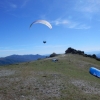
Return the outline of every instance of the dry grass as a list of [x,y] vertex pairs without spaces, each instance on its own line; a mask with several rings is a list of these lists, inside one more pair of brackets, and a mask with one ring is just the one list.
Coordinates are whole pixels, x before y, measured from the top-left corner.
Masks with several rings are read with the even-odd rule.
[[56,57],[58,57],[59,61],[55,63],[56,62],[52,62],[52,60],[47,58],[48,59],[40,60],[35,62],[21,63],[23,64],[4,66],[6,67],[0,67],[0,100],[99,100],[100,98],[100,79],[97,78],[89,74],[89,67],[92,66],[96,66],[99,68],[100,68],[100,64],[99,62],[94,60],[94,59],[87,58],[77,55],[60,55]]

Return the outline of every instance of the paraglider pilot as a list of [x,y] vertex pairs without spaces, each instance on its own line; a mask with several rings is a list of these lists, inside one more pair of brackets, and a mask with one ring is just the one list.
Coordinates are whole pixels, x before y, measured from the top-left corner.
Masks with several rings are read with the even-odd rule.
[[43,41],[44,45],[46,42],[47,41]]

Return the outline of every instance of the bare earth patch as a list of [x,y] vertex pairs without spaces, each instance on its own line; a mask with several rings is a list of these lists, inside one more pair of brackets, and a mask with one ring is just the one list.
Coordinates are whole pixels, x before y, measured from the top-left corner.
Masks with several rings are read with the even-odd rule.
[[[60,99],[63,94],[61,93],[61,89],[62,90],[66,89],[66,87],[63,80],[63,76],[61,74],[57,73],[52,73],[54,72],[50,73],[36,72],[31,72],[31,74],[30,75],[25,77],[21,76],[8,77],[4,77],[0,78],[0,82],[3,82],[0,85],[0,100],[52,100],[52,98],[56,98]],[[3,70],[1,76],[9,75],[13,75],[15,71],[9,70]],[[4,74],[5,73],[7,74]]]
[[96,82],[92,83],[81,80],[72,80],[71,83],[77,87],[85,93],[98,94],[100,94],[100,84],[94,83]]
[[0,77],[5,76],[7,76],[15,74],[16,71],[14,70],[0,70]]

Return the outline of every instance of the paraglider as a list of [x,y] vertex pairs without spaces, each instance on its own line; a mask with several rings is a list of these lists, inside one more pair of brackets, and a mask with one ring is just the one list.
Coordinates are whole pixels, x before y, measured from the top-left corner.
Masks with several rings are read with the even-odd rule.
[[[33,24],[38,24],[36,23],[44,24],[45,25],[51,29],[52,29],[52,26],[48,21],[44,20],[37,20],[35,21],[30,24],[30,28],[31,28]],[[44,45],[46,42],[47,41],[43,41]]]
[[44,45],[46,42],[47,41],[43,41]]
[[100,78],[100,70],[94,67],[91,67],[89,71],[90,73],[91,74],[99,78]]
[[30,26],[31,28],[33,24],[35,24],[39,23],[43,24],[47,26],[51,29],[52,29],[52,26],[48,21],[44,20],[37,20],[33,22],[32,22]]

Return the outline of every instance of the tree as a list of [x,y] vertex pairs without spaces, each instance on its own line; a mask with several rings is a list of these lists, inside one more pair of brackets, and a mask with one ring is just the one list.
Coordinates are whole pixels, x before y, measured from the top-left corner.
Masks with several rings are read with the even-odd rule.
[[92,55],[93,58],[97,58],[95,54]]
[[54,57],[58,54],[54,53],[53,53],[50,55],[50,57]]

